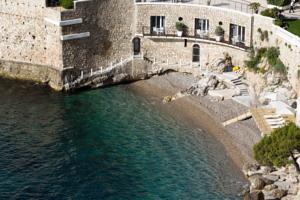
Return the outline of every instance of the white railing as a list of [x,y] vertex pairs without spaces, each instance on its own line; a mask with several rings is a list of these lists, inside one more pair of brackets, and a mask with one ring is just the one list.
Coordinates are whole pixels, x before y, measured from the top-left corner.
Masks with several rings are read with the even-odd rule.
[[250,7],[249,5],[251,2],[239,0],[195,0],[136,0],[136,3],[181,3],[185,4],[204,5],[218,7],[223,8],[230,9],[238,11],[252,14],[253,12]]
[[[91,78],[92,77],[100,77],[104,75],[108,74],[112,72],[118,68],[123,66],[132,61],[133,61],[134,57],[135,56],[132,56],[126,59],[121,58],[120,60],[115,62],[111,62],[109,66],[104,67],[100,67],[96,70],[94,70],[91,68],[89,72],[85,72],[82,70],[79,77],[78,77],[74,80],[70,82],[67,80],[65,80],[65,89],[68,84],[68,87],[73,87],[71,86],[81,82],[82,80]],[[66,77],[65,79],[67,79]]]
[[276,30],[276,35],[280,37],[290,44],[296,45],[296,46],[300,47],[300,37],[299,37],[280,27],[275,25],[273,25],[275,30]]

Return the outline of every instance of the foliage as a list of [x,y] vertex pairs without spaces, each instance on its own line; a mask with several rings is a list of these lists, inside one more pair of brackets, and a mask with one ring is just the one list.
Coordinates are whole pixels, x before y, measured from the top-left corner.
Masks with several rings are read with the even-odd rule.
[[249,56],[250,59],[246,61],[245,62],[246,67],[250,69],[251,70],[258,71],[258,70],[262,71],[258,66],[261,62],[262,58],[267,58],[268,63],[273,70],[282,74],[286,74],[286,68],[285,66],[279,58],[280,52],[278,48],[274,47],[269,47],[271,48],[261,48],[257,50],[257,52],[256,53],[253,47],[251,50]]
[[59,3],[63,8],[68,9],[72,9],[74,6],[73,0],[60,0]]
[[264,30],[266,31],[262,31],[262,29],[260,28],[258,28],[258,32],[260,33],[260,37],[261,41],[265,41],[263,40],[269,41],[269,36],[268,31]]
[[292,157],[293,165],[299,170],[299,166],[296,161],[294,153],[296,151],[300,152],[300,129],[293,123],[291,123],[279,129],[275,129],[270,136],[265,136],[260,142],[255,145],[253,149],[255,158],[260,164],[270,166],[274,166],[281,167],[291,163],[288,157]]
[[276,25],[280,27],[283,27],[284,25],[284,24],[283,20],[282,20],[278,18],[274,20],[276,21],[274,22],[275,24]]
[[251,10],[252,9],[254,12],[258,11],[259,7],[261,6],[260,3],[256,2],[253,2],[249,4]]
[[279,13],[280,13],[278,8],[273,8],[271,9],[265,9],[265,10],[261,12],[261,15],[268,17],[274,18],[278,18]]
[[284,6],[289,4],[291,0],[267,0],[268,4],[270,4],[278,6]]
[[215,35],[218,36],[223,36],[225,32],[223,28],[221,26],[217,26],[215,30]]
[[176,24],[175,25],[177,30],[179,31],[183,31],[186,27],[186,25],[184,23],[180,22],[176,22]]

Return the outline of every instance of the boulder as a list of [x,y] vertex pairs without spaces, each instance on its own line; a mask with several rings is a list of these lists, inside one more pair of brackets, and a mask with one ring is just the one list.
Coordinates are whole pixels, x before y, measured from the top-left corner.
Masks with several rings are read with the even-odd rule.
[[274,183],[277,187],[278,186],[279,189],[286,190],[286,191],[290,189],[292,184],[290,182],[282,181],[278,181]]
[[260,167],[258,167],[260,166],[256,164],[252,164],[248,163],[244,165],[242,169],[243,173],[247,176],[250,176],[249,173],[253,173],[252,174],[257,171],[258,171]]
[[270,174],[266,175],[263,175],[264,178],[268,180],[270,180],[274,182],[278,180],[279,178],[279,176],[277,175]]
[[249,177],[250,185],[251,183],[250,187],[250,191],[258,190],[262,190],[266,184],[263,178],[264,177],[262,177],[259,175],[253,175]]
[[271,185],[266,185],[264,188],[265,191],[270,191],[278,188],[279,187],[273,184],[269,184]]
[[256,190],[257,191],[253,191],[251,192],[246,194],[244,198],[244,200],[265,200],[264,195],[262,191]]
[[272,193],[273,197],[280,199],[281,198],[287,195],[287,191],[282,189],[277,189],[279,188],[272,190]]

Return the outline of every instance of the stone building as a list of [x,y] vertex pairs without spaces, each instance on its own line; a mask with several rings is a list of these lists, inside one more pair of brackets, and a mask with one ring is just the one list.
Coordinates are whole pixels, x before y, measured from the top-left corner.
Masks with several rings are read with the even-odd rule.
[[[135,57],[143,58],[148,61],[164,63],[175,63],[188,66],[182,71],[189,69],[195,71],[213,65],[226,54],[231,55],[234,65],[243,66],[250,46],[254,45],[258,47],[277,45],[281,50],[281,59],[289,68],[289,77],[294,87],[298,89],[299,54],[300,42],[292,36],[274,26],[271,19],[257,15],[252,13],[247,4],[241,3],[233,5],[235,1],[225,0],[227,7],[223,7],[211,5],[206,5],[206,1],[191,1],[178,3],[171,1],[129,0],[74,0],[74,8],[66,10],[57,5],[57,0],[0,0],[0,73],[4,75],[24,79],[31,79],[48,83],[53,88],[59,90],[63,89],[65,84],[85,74],[91,74],[95,71],[105,69],[128,58]],[[259,40],[258,27],[269,32],[269,42]],[[216,27],[222,27],[224,34],[223,40],[219,41],[215,33]],[[183,35],[178,35],[176,28],[178,22],[183,23],[185,27]],[[132,67],[138,68],[140,64]]]

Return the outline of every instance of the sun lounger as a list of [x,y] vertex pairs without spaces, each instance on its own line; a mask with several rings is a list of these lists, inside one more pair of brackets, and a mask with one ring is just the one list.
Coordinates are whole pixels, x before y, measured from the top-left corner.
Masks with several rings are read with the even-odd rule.
[[267,119],[265,120],[269,123],[285,123],[285,120],[283,118],[279,118],[277,119]]

